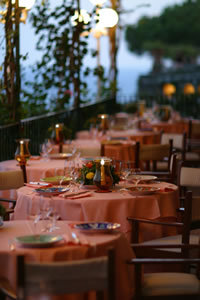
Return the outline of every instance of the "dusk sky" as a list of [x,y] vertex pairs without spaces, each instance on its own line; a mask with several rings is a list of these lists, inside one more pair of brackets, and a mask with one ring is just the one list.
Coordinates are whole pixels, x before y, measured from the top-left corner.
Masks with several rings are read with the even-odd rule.
[[[137,79],[140,74],[145,74],[149,72],[152,65],[152,61],[150,57],[146,55],[140,56],[135,55],[127,50],[127,46],[124,40],[123,31],[122,33],[118,55],[119,83],[123,90],[127,92],[128,86],[130,87],[128,93],[130,94],[132,93],[131,86],[135,84]],[[122,15],[121,19],[123,25],[131,24],[136,23],[141,16],[146,15],[152,16],[155,15],[159,15],[166,6],[168,6],[184,2],[184,0],[123,0],[121,1],[123,9],[129,10],[133,10],[133,12]],[[28,19],[26,24],[21,24],[20,27],[21,33],[20,37],[21,47],[21,53],[24,54],[28,53],[28,59],[26,64],[30,65],[35,63],[34,62],[39,59],[41,54],[36,52],[35,47],[36,42],[38,38],[34,35],[34,31]],[[105,67],[109,67],[109,58],[108,41],[108,37],[104,36],[101,39],[101,62]],[[80,0],[81,8],[91,11],[93,6],[89,0]],[[87,57],[85,63],[95,66],[96,64],[96,60],[89,57]],[[96,47],[96,40],[92,35],[90,38],[90,46],[95,49]],[[128,77],[130,78],[130,72],[132,72],[132,80],[134,80],[134,83],[127,83],[127,80],[124,75],[129,73]],[[0,23],[0,39],[1,41],[4,34],[3,25]],[[51,0],[52,7],[59,4],[61,2],[58,0]],[[137,8],[137,6],[144,4],[149,4],[149,7]],[[109,8],[109,0],[106,3]],[[2,57],[1,55],[0,61],[1,63]]]

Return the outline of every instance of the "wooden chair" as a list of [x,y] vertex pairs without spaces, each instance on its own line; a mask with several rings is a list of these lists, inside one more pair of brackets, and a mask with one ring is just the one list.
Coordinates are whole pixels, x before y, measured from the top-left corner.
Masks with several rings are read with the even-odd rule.
[[[13,170],[9,171],[1,171],[0,174],[0,190],[6,190],[17,189],[23,186],[24,186],[24,178],[22,170]],[[16,204],[16,200],[15,200],[0,198],[0,203],[5,204],[5,206],[10,205],[10,206],[6,211],[6,216],[3,218],[6,220],[10,219],[9,218],[9,214],[12,213],[13,213],[15,204]]]
[[187,136],[185,132],[181,134],[175,133],[166,133],[162,132],[161,135],[161,139],[160,143],[162,144],[166,144],[170,142],[171,139],[173,142],[173,153],[176,153],[181,155],[177,155],[177,158],[182,159],[180,160],[185,160],[186,158],[186,144]]
[[156,176],[159,181],[163,181],[175,184],[177,183],[177,162],[176,153],[172,153],[170,157],[169,169],[165,171],[143,171],[142,170],[141,175],[149,175]]
[[[130,217],[126,218],[131,222],[132,227],[132,231],[131,242],[138,244],[138,249],[135,256],[142,257],[146,257],[147,254],[149,258],[150,257],[176,257],[185,256],[187,253],[181,253],[174,250],[172,251],[167,246],[171,244],[177,245],[175,244],[199,244],[199,236],[190,234],[190,229],[192,214],[192,192],[187,190],[186,196],[184,202],[184,212],[181,212],[182,216],[182,221],[180,222],[177,221],[173,222],[165,221],[165,218],[161,219],[153,220],[137,218]],[[158,226],[166,226],[172,228],[176,228],[178,232],[182,232],[179,234],[173,235],[139,243],[140,224],[152,224]],[[149,244],[155,245],[151,254],[151,249],[147,252],[142,250],[139,246],[147,245]],[[165,245],[165,248],[162,246]]]
[[[32,296],[36,297],[43,294],[54,295],[76,294],[89,292],[90,291],[96,291],[97,297],[98,300],[103,300],[105,291],[107,291],[108,297],[109,300],[115,300],[115,253],[114,249],[110,249],[107,256],[64,262],[39,263],[33,262],[26,262],[24,256],[17,256],[17,295],[14,299],[25,300],[27,296]],[[3,294],[13,299],[13,295],[13,291],[2,285],[1,290]]]
[[143,171],[144,170],[148,171],[152,170],[153,171],[157,171],[157,163],[160,161],[167,160],[167,168],[168,170],[169,166],[170,157],[172,153],[173,143],[170,139],[170,143],[164,144],[142,144],[142,145],[138,142],[136,142],[136,156],[135,154],[136,168],[137,168],[141,167]]
[[[179,162],[178,166],[177,185],[179,186],[180,196],[183,198],[188,190],[192,190],[193,194],[192,203],[192,227],[200,227],[200,162],[196,162],[192,164],[193,163],[184,161],[180,162]],[[196,165],[196,167],[193,166]]]
[[[134,265],[134,280],[135,294],[133,298],[135,300],[169,300],[200,299],[200,282],[198,276],[199,269],[200,263],[200,258],[193,259],[183,258],[173,258],[169,259],[165,258],[134,258],[126,262],[129,265]],[[157,272],[148,272],[144,270],[145,265],[155,268],[156,265],[160,265],[164,266],[171,267],[170,271],[166,272],[161,271]],[[184,245],[180,244],[182,245],[177,245],[178,248],[186,249],[190,251],[194,247],[190,245]],[[150,246],[145,248],[147,252],[150,248]],[[199,252],[200,245],[196,245]],[[192,269],[194,274],[191,273],[191,263],[192,265]],[[179,264],[179,270],[176,269]],[[194,270],[194,265],[195,267],[195,273]],[[133,247],[134,250],[134,244]]]

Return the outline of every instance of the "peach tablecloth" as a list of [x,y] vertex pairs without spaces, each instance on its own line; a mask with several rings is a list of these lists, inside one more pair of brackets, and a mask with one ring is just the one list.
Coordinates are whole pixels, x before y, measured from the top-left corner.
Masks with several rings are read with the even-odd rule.
[[[158,187],[162,190],[151,195],[139,195],[135,196],[131,195],[127,192],[119,192],[120,187],[118,186],[111,193],[97,193],[93,191],[90,196],[78,199],[67,199],[60,196],[62,195],[53,197],[53,204],[56,208],[62,220],[78,221],[103,221],[116,222],[121,224],[121,231],[124,232],[130,239],[130,225],[126,218],[130,216],[148,218],[152,219],[167,216],[176,216],[176,211],[179,206],[178,193],[178,188],[174,185],[166,183],[153,183],[152,186]],[[39,210],[40,196],[31,188],[27,187],[23,187],[17,190],[18,195],[14,215],[14,219],[27,219],[29,214],[35,213]],[[162,233],[158,232],[151,232],[153,231],[148,229],[144,231],[144,236],[141,236],[141,239],[150,239],[150,237],[157,237]],[[42,201],[49,202],[49,197],[43,197]],[[170,191],[165,191],[166,187],[170,187]]]
[[[27,182],[32,181],[40,181],[41,178],[55,176],[55,170],[58,172],[64,168],[64,161],[63,159],[59,159],[55,160],[54,159],[50,159],[47,161],[43,160],[45,159],[40,159],[34,160],[30,159],[27,164],[26,168],[27,176]],[[0,171],[13,170],[19,169],[20,168],[15,160],[8,160],[6,161],[0,162]],[[12,199],[16,199],[16,190],[9,190],[7,191],[0,191],[0,197],[5,198]]]
[[[90,139],[86,138],[88,139],[81,139],[73,140],[71,144],[64,144],[63,147],[63,152],[66,153],[74,147],[80,152],[81,156],[100,156],[100,154],[101,144],[99,140],[95,139]],[[58,145],[54,145],[52,150],[51,153],[58,153],[59,151],[59,147]]]
[[187,121],[180,121],[174,122],[170,121],[168,122],[156,122],[151,124],[151,125],[153,129],[159,131],[163,130],[163,132],[168,133],[181,133],[185,132],[188,133],[189,126],[189,122]]
[[[118,232],[109,234],[81,234],[74,229],[77,233],[81,241],[84,241],[84,245],[69,245],[64,242],[53,247],[32,249],[20,247],[15,244],[15,251],[10,252],[9,248],[15,237],[17,236],[33,234],[33,221],[9,221],[4,223],[3,227],[1,227],[0,242],[0,277],[8,278],[13,286],[15,286],[15,266],[14,261],[15,254],[24,254],[28,255],[28,259],[32,261],[38,261],[42,262],[75,260],[106,255],[107,251],[110,247],[114,247],[116,251],[116,292],[118,300],[125,299],[130,299],[134,292],[133,285],[133,272],[131,268],[126,265],[125,261],[135,256],[130,246],[124,235]],[[65,237],[69,237],[71,230],[67,221],[58,221],[59,230],[55,231],[54,234],[64,234]],[[82,299],[82,297],[72,297],[67,296],[63,297],[58,297],[64,299]],[[42,220],[37,225],[38,234],[42,227]],[[92,294],[86,299],[94,299]]]
[[[146,144],[159,143],[160,139],[160,133],[155,131],[142,131],[135,129],[130,129],[126,130],[108,130],[104,136],[100,136],[99,138],[100,140],[103,139],[108,138],[106,139],[115,138],[126,138],[130,140],[136,141],[140,141],[140,143]],[[91,135],[89,131],[79,131],[81,132],[77,132],[77,140],[74,141],[78,143],[79,138],[81,140],[86,139],[90,139],[93,141],[94,141],[94,137]]]

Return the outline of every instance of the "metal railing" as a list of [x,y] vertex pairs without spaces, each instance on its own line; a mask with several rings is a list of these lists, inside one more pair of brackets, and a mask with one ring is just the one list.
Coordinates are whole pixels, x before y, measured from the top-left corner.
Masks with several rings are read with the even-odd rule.
[[83,106],[78,109],[72,109],[56,112],[50,113],[43,115],[22,120],[18,123],[2,126],[0,126],[0,161],[8,160],[14,158],[14,154],[16,150],[17,145],[15,140],[21,138],[30,138],[29,150],[32,155],[39,155],[39,145],[47,138],[48,128],[57,123],[62,123],[71,130],[71,138],[75,137],[75,133],[79,130],[83,129],[86,121],[93,116],[97,116],[98,113],[113,113],[115,107],[113,99],[100,102]]

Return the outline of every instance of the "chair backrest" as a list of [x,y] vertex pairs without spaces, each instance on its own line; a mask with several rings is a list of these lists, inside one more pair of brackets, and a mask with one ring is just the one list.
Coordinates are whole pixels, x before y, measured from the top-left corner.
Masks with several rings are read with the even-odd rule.
[[24,184],[24,180],[23,171],[20,169],[18,170],[4,171],[0,171],[0,190],[4,190],[15,189],[22,187]]
[[103,299],[104,291],[108,290],[108,300],[115,300],[115,252],[113,248],[108,251],[108,256],[65,262],[40,263],[30,262],[26,262],[24,256],[19,256],[17,260],[18,264],[17,285],[17,290],[20,300],[24,300],[26,296],[30,295],[35,296],[44,294],[55,295],[61,295],[73,293],[82,293],[92,291],[96,291],[101,300]]
[[161,136],[161,144],[166,144],[170,142],[171,139],[173,142],[173,151],[176,151],[181,153],[181,157],[184,161],[185,160],[185,156],[187,144],[187,136],[185,132],[181,134],[171,133],[162,133]]
[[[135,291],[134,300],[157,300],[178,300],[191,299],[196,300],[200,298],[200,283],[198,277],[198,273],[200,265],[200,258],[154,258],[134,258],[126,262],[129,266],[134,265],[134,281]],[[187,246],[188,250],[189,251],[193,249],[193,245],[177,245],[177,249],[178,248]],[[163,266],[159,272],[159,273],[151,271],[154,268],[159,265]],[[189,275],[191,264],[196,271]],[[170,268],[170,273],[169,270],[166,274],[165,267]],[[146,270],[145,266],[150,266],[150,271]],[[177,269],[178,265],[179,267],[178,272]],[[199,244],[197,247],[199,248]]]
[[137,168],[140,167],[142,162],[145,162],[146,166],[145,169],[149,171],[150,169],[150,164],[152,161],[153,165],[152,167],[154,172],[155,170],[156,172],[157,168],[156,164],[158,161],[162,161],[167,158],[169,163],[170,159],[170,157],[172,153],[173,142],[170,139],[170,143],[164,144],[148,144],[146,145],[142,144],[142,145],[138,142],[136,142],[136,157],[135,155],[136,166]]
[[178,163],[178,168],[177,185],[179,186],[180,196],[184,196],[187,190],[193,190],[192,207],[192,221],[195,222],[200,220],[200,167],[196,168],[194,167],[190,167],[187,163],[183,162]]

